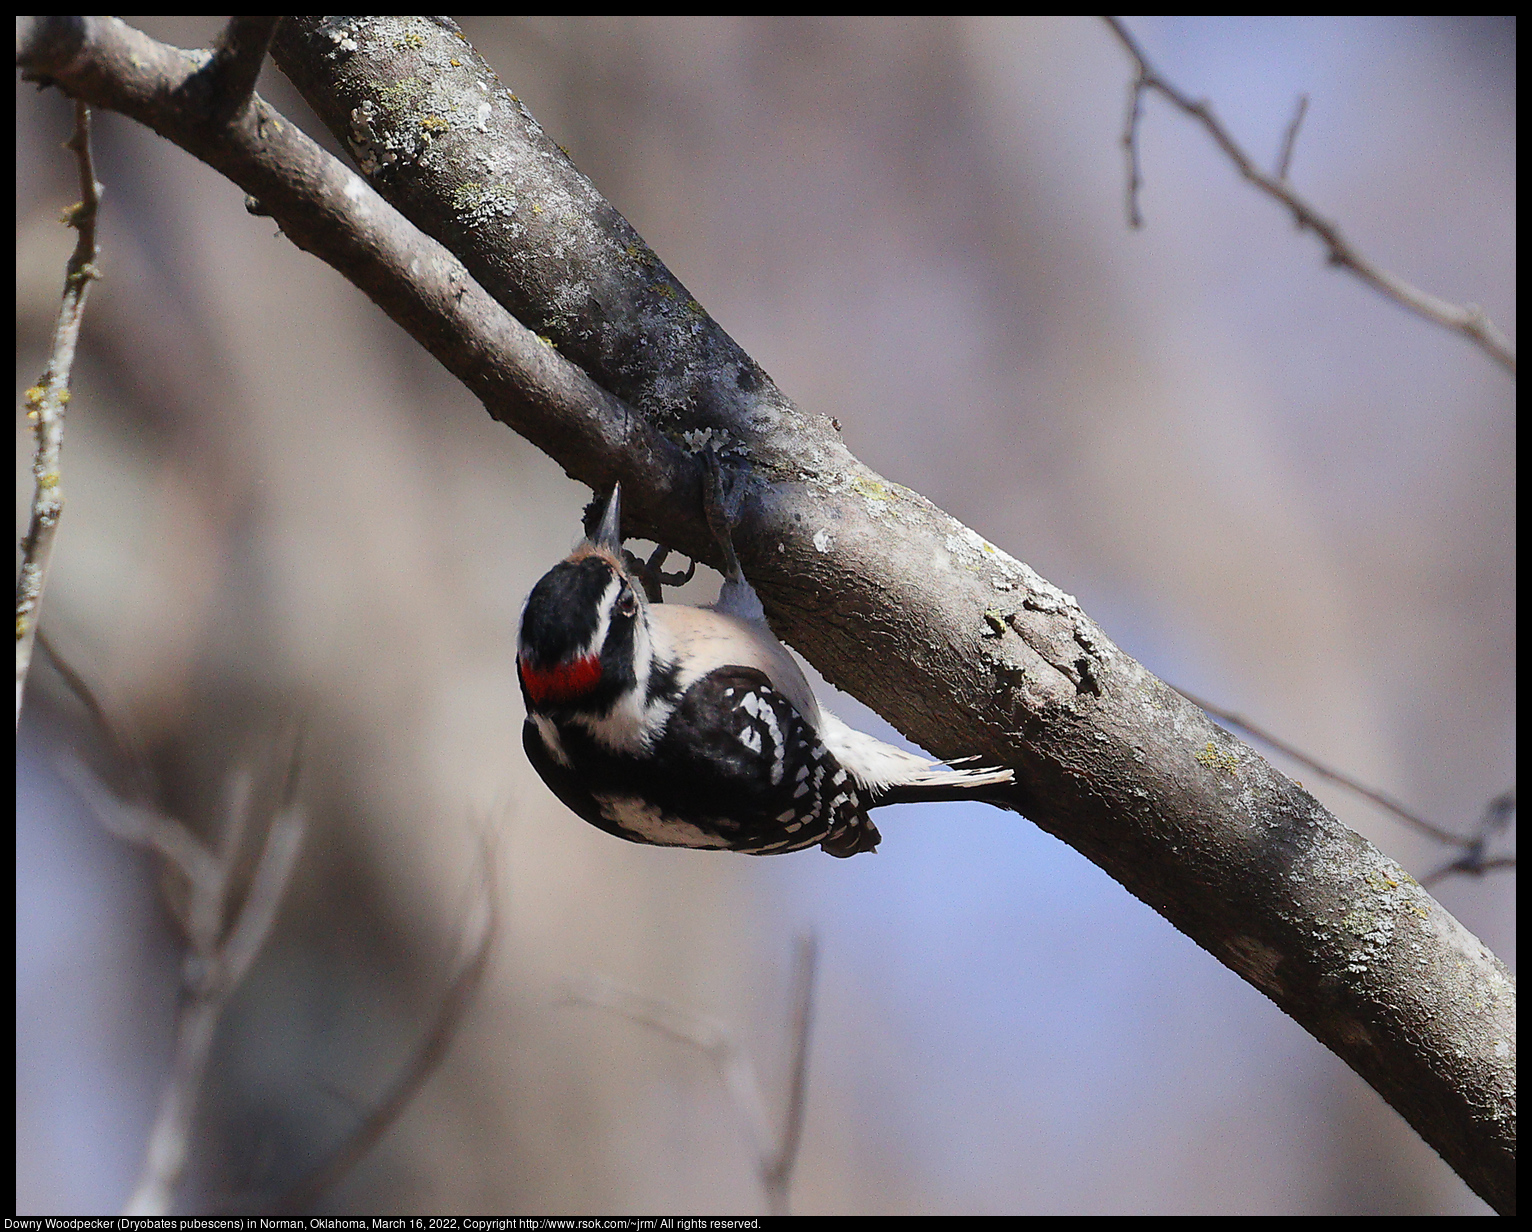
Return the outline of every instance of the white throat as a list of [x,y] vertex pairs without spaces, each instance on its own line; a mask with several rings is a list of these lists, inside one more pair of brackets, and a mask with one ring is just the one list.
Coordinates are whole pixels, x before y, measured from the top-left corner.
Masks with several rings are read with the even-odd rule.
[[[651,619],[648,605],[642,601],[634,628],[633,655],[635,686],[621,695],[607,715],[599,717],[576,715],[572,721],[588,731],[594,739],[612,752],[636,754],[646,751],[663,728],[675,703],[673,698],[648,699],[649,681],[656,665],[671,662],[670,648],[663,633]],[[604,639],[607,626],[604,619],[600,631]]]

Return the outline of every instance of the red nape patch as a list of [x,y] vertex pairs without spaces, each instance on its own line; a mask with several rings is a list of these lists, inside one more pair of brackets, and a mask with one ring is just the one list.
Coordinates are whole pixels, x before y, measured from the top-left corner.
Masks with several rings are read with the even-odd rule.
[[524,660],[518,659],[518,667],[523,684],[534,705],[569,700],[583,695],[596,685],[601,675],[601,665],[597,655],[588,656],[544,670],[532,669]]

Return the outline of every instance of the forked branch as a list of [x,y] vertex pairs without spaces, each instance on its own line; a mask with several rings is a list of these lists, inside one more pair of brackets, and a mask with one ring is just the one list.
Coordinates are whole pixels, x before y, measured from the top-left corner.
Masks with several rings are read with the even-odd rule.
[[1105,16],[1104,20],[1134,60],[1137,73],[1129,88],[1129,103],[1122,141],[1128,162],[1127,201],[1129,222],[1135,229],[1143,225],[1138,203],[1142,174],[1137,137],[1142,111],[1141,98],[1146,91],[1156,92],[1202,125],[1244,178],[1289,209],[1298,228],[1315,232],[1327,249],[1329,264],[1345,269],[1388,298],[1424,318],[1466,336],[1514,376],[1517,368],[1514,347],[1480,306],[1454,304],[1421,290],[1366,258],[1342,234],[1338,224],[1324,217],[1293,188],[1287,178],[1298,128],[1308,105],[1306,96],[1301,100],[1294,119],[1289,126],[1274,176],[1264,173],[1215,116],[1210,100],[1191,98],[1158,72],[1119,17]]

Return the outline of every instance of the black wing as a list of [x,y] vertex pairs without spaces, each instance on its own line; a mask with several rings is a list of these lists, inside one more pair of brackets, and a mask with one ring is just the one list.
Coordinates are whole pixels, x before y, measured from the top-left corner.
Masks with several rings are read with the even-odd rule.
[[669,806],[685,816],[704,817],[722,801],[729,802],[732,847],[757,854],[794,850],[824,842],[833,855],[874,848],[879,836],[864,812],[854,782],[819,739],[818,733],[759,669],[725,665],[692,684],[677,704],[656,752],[680,773],[669,774],[665,792]]

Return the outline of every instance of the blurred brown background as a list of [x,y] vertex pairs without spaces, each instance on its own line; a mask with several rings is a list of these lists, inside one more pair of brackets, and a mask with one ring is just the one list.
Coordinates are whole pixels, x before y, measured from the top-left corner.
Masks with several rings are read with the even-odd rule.
[[[259,759],[284,715],[306,715],[309,840],[277,932],[222,1024],[185,1201],[202,1209],[279,1188],[343,1138],[432,1016],[469,898],[478,834],[495,835],[502,931],[485,987],[444,1065],[380,1146],[324,1203],[340,1212],[757,1213],[764,1205],[737,1115],[706,1057],[616,1016],[558,1004],[560,983],[592,970],[736,1024],[774,1093],[783,1083],[791,939],[811,926],[822,943],[820,998],[794,1210],[803,1213],[1485,1213],[1487,1209],[1360,1080],[1263,998],[1070,850],[1011,814],[954,806],[885,812],[875,859],[747,858],[627,846],[562,811],[524,761],[512,656],[521,599],[573,540],[587,492],[498,424],[355,290],[246,212],[234,186],[127,120],[98,117],[104,277],[90,303],[65,444],[65,510],[43,627],[139,730],[181,815],[205,825],[232,766]],[[850,448],[1073,592],[1123,648],[1170,681],[1239,711],[1461,832],[1514,777],[1514,387],[1484,354],[1325,267],[1318,245],[1239,179],[1200,130],[1151,96],[1142,129],[1144,232],[1126,229],[1121,131],[1130,63],[1095,19],[479,19],[464,30],[555,138],[791,398],[840,419]],[[1168,77],[1215,109],[1261,161],[1273,161],[1298,94],[1311,95],[1292,178],[1373,259],[1436,295],[1480,304],[1515,337],[1514,19],[1196,19],[1129,22]],[[179,953],[150,860],[103,835],[53,769],[60,749],[96,749],[80,710],[39,662],[18,747],[18,1211],[106,1214],[132,1189],[170,1051]],[[64,99],[17,85],[18,392],[41,372],[71,236],[56,220],[75,195]],[[1439,885],[1440,899],[1514,968],[1514,873]],[[1446,860],[1442,849],[1297,770],[1341,817],[1421,876]],[[222,18],[126,19],[180,46],[207,46]],[[318,137],[294,91],[269,67],[260,89]],[[30,497],[27,432],[18,427],[17,527]]]

